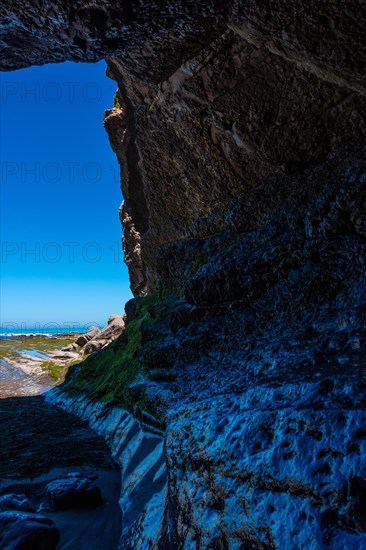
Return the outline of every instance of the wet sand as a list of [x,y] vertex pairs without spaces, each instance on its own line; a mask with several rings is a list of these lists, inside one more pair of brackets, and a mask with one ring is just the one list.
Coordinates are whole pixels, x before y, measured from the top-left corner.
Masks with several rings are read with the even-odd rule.
[[0,400],[1,443],[0,448],[0,495],[11,493],[26,494],[33,502],[36,509],[41,504],[46,484],[55,479],[61,479],[74,472],[94,477],[97,485],[101,488],[104,501],[102,508],[94,510],[75,509],[63,512],[43,513],[52,519],[61,532],[61,538],[58,549],[67,550],[116,550],[121,530],[121,513],[118,501],[120,493],[120,471],[110,456],[109,450],[103,439],[96,435],[85,423],[54,405],[46,403],[42,396],[4,398]]
[[[81,360],[79,352],[74,346],[74,342],[80,333],[68,333],[66,334],[56,334],[52,336],[38,335],[0,337],[1,356],[0,361],[0,399],[15,396],[32,396],[42,394],[63,381],[68,365],[74,361]],[[67,350],[68,346],[72,348]]]
[[38,395],[47,391],[55,384],[50,384],[50,379],[41,372],[39,368],[29,368],[28,372],[16,365],[3,359],[0,359],[0,399],[11,397],[32,396]]

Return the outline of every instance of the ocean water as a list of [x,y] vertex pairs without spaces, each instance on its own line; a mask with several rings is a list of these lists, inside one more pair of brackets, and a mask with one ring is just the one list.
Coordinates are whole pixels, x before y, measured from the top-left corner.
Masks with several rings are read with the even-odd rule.
[[60,326],[48,327],[50,326],[40,327],[41,326],[28,328],[20,326],[16,327],[0,327],[0,339],[6,339],[10,337],[19,336],[27,336],[31,335],[38,336],[48,336],[48,337],[59,334],[74,333],[72,332],[79,333],[86,332],[89,328],[89,326],[85,327],[80,326],[70,327],[71,326],[63,327],[61,324]]

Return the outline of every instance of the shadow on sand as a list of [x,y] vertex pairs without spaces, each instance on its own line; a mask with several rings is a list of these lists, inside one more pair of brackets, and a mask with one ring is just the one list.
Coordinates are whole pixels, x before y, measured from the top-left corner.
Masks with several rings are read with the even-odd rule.
[[56,406],[47,403],[43,396],[0,398],[0,496],[11,493],[24,494],[29,498],[37,510],[43,500],[45,487],[52,480],[66,478],[71,472],[94,478],[102,492],[104,503],[99,509],[74,509],[62,512],[41,512],[54,521],[61,534],[59,549],[85,550],[116,549],[121,530],[121,514],[118,502],[120,491],[120,472],[110,455],[109,450],[104,440],[93,432],[86,423]]

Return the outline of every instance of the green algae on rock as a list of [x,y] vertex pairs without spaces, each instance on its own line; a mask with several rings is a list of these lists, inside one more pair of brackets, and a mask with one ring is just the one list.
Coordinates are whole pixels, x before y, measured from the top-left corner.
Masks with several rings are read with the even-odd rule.
[[[149,377],[149,371],[143,359],[144,343],[143,339],[144,327],[169,320],[170,314],[174,303],[173,298],[160,299],[158,295],[152,295],[138,300],[130,314],[131,321],[127,318],[126,326],[122,334],[113,342],[101,350],[93,353],[81,362],[74,365],[69,369],[64,388],[67,393],[73,396],[85,391],[91,399],[107,401],[114,405],[125,407],[129,410],[135,410],[137,405],[143,408],[146,404],[144,399],[143,382],[143,377]],[[141,376],[141,383],[139,387],[135,384]]]

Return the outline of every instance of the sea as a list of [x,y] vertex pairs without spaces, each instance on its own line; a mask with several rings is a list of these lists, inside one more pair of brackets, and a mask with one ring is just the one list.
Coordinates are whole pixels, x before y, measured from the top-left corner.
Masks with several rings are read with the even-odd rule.
[[85,327],[78,325],[73,326],[68,324],[66,327],[61,325],[53,326],[46,326],[27,327],[19,326],[15,327],[5,326],[0,326],[0,339],[8,339],[13,337],[26,336],[32,335],[35,336],[46,336],[50,337],[55,335],[59,335],[71,333],[82,333],[88,331],[90,325],[85,326]]

